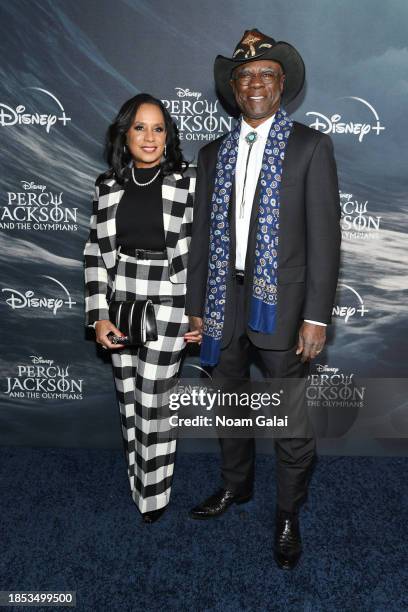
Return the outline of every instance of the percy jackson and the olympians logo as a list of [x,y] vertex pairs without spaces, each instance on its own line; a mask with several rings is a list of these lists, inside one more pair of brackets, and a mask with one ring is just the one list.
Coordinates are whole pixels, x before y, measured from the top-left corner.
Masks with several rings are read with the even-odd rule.
[[[347,101],[346,115],[335,113],[328,116],[316,111],[312,111],[306,112],[306,116],[310,117],[311,121],[308,126],[327,134],[334,134],[351,135],[361,143],[368,134],[372,134],[379,136],[385,129],[380,120],[378,113],[372,104],[362,98],[353,96],[349,96],[340,99]],[[349,120],[351,115],[354,120]],[[357,112],[357,119],[355,119]]]
[[44,358],[43,356],[32,355],[27,363],[17,364],[14,374],[5,378],[5,387],[3,390],[3,394],[11,398],[24,398],[32,400],[56,399],[63,400],[83,400],[83,379],[74,377],[70,373],[70,365],[63,366],[56,364],[54,360]]
[[341,219],[341,228],[343,238],[354,240],[370,240],[378,237],[380,229],[381,216],[371,214],[368,209],[368,201],[359,200],[351,194],[345,193],[340,191]]
[[314,367],[308,378],[306,392],[306,402],[308,415],[316,437],[336,438],[344,436],[352,429],[358,419],[360,412],[365,406],[366,387],[359,381],[355,379],[354,373],[348,372],[343,372],[337,367],[331,365],[318,363]]
[[53,192],[45,185],[33,180],[22,180],[16,190],[7,192],[0,206],[0,229],[6,230],[39,231],[77,231],[78,227],[77,220],[78,207],[67,207],[64,203],[63,192]]
[[163,99],[162,102],[176,122],[178,127],[181,140],[198,141],[210,141],[231,130],[234,118],[224,113],[218,105],[218,100],[209,100],[203,97],[201,92],[193,91],[188,88],[175,87],[175,97],[171,99]]
[[[65,126],[71,119],[66,113],[62,103],[54,94],[47,90],[39,87],[29,87],[25,89],[35,92],[35,100],[24,100],[24,103],[13,106],[0,101],[0,127],[27,126],[36,127],[45,130],[48,134],[52,127],[57,124]],[[40,100],[44,108],[38,113],[38,104]]]
[[40,290],[29,288],[22,291],[12,288],[2,288],[3,297],[6,303],[12,310],[27,309],[39,309],[49,311],[55,316],[60,309],[71,310],[76,303],[72,298],[68,290],[62,282],[50,276],[42,275],[42,278],[46,279],[46,289],[42,288]]
[[366,387],[357,384],[354,378],[354,373],[342,373],[339,368],[333,367],[326,364],[317,364],[314,366],[315,372],[308,377],[307,400],[309,407],[340,408],[359,408],[363,407]]

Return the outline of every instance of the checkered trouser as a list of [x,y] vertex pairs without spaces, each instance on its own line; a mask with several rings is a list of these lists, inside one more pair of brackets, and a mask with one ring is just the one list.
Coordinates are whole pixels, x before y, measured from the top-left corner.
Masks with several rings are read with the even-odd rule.
[[142,513],[165,507],[169,502],[176,447],[175,430],[168,425],[168,395],[176,379],[184,346],[183,336],[188,330],[188,319],[184,313],[185,297],[185,284],[172,284],[169,280],[167,260],[141,260],[119,253],[113,300],[151,299],[154,304],[159,338],[155,341],[148,341],[144,347],[119,349],[111,353],[116,389],[121,415],[122,430],[128,467],[128,475],[133,499]]

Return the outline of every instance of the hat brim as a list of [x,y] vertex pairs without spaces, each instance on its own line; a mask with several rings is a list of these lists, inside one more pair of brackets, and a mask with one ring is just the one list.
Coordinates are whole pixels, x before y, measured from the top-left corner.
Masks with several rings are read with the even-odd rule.
[[222,99],[233,109],[239,111],[230,82],[232,71],[237,67],[246,63],[258,60],[272,60],[280,63],[285,73],[285,80],[284,89],[282,95],[282,103],[286,104],[290,102],[299,94],[303,87],[305,78],[305,67],[302,58],[296,49],[288,43],[280,41],[271,48],[262,53],[250,58],[236,60],[219,55],[216,57],[214,65],[214,78],[217,91]]

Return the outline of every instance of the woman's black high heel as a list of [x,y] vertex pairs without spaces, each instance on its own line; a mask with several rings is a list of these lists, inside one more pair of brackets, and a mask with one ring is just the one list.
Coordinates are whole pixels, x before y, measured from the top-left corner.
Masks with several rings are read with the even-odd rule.
[[142,513],[142,519],[144,523],[150,524],[156,522],[162,515],[166,509],[166,507],[164,507],[153,511]]

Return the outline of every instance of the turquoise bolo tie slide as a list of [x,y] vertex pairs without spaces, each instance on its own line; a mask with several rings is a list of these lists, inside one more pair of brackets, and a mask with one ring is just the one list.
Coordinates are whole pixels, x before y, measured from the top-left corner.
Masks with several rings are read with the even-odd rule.
[[245,200],[245,189],[247,177],[248,166],[250,154],[252,149],[252,145],[257,141],[258,136],[257,132],[253,131],[248,133],[245,137],[245,140],[249,146],[248,155],[247,155],[245,171],[242,193],[239,216],[240,219],[244,218]]
[[254,144],[257,139],[257,132],[253,131],[255,132],[249,132],[245,137],[245,141],[250,145]]

